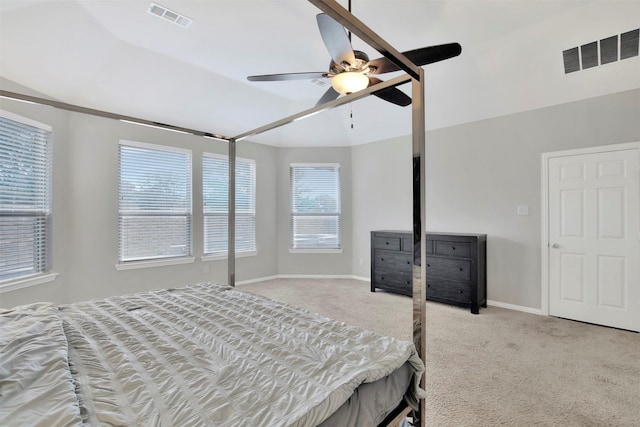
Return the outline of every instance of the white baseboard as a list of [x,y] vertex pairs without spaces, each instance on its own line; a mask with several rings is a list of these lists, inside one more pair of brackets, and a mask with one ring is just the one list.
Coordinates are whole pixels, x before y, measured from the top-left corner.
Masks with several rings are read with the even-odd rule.
[[539,315],[543,315],[542,310],[540,309],[524,306],[505,303],[497,301],[487,300],[487,305],[497,307],[518,311]]
[[280,279],[350,279],[368,282],[371,280],[368,277],[364,277],[351,275],[275,275],[273,276],[269,276],[237,282],[236,281],[236,285],[242,285],[262,282],[271,280]]
[[270,280],[278,279],[280,277],[276,275],[272,276],[269,276],[253,279],[237,282],[236,281],[236,286],[262,282]]
[[324,275],[321,274],[317,275],[278,275],[277,278],[286,279],[351,279],[354,277],[351,275]]
[[23,278],[15,280],[7,280],[0,283],[0,294],[10,292],[21,289],[39,285],[50,282],[55,280],[59,273],[46,273],[44,274],[36,274]]

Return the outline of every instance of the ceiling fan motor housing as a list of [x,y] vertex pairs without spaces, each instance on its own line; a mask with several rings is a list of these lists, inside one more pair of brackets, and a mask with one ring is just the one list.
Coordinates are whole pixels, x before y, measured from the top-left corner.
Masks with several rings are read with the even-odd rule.
[[330,63],[329,69],[330,73],[336,75],[345,72],[367,72],[369,67],[365,67],[369,61],[369,58],[367,54],[363,52],[358,50],[354,50],[355,64],[349,64],[345,63],[339,64],[332,60]]

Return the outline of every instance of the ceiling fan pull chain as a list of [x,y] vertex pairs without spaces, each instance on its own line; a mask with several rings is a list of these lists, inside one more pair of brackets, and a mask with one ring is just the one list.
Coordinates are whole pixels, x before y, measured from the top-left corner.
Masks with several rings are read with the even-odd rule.
[[352,130],[354,128],[353,119],[353,111],[351,103],[350,106],[350,126]]

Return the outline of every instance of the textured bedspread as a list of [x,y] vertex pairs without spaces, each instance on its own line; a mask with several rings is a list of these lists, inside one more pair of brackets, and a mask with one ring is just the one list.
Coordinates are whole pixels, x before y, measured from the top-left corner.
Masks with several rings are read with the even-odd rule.
[[[82,421],[92,425],[235,426],[315,426],[342,405],[360,384],[380,379],[408,361],[415,367],[417,381],[424,368],[412,344],[381,336],[222,285],[202,284],[180,289],[158,291],[56,307],[44,304],[20,307],[18,311],[0,311],[2,333],[0,337],[0,425],[12,424],[21,415],[20,425],[76,425]],[[420,391],[415,381],[407,397],[411,402]],[[25,326],[32,319],[39,326]],[[51,422],[43,422],[45,415]]]

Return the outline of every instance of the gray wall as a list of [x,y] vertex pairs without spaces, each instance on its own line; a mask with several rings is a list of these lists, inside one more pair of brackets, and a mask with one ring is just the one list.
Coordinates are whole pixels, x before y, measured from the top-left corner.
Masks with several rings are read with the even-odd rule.
[[[209,280],[226,282],[226,260],[202,262],[201,218],[200,157],[203,151],[226,153],[226,144],[187,135],[182,135],[54,109],[1,100],[2,108],[48,124],[54,127],[54,184],[53,207],[54,270],[61,274],[52,282],[0,294],[0,306],[6,307],[36,301],[68,302]],[[427,229],[437,231],[479,232],[488,234],[488,296],[492,301],[540,309],[541,169],[540,153],[640,140],[640,89],[433,131],[427,132]],[[353,276],[368,280],[370,273],[369,231],[379,229],[411,229],[411,140],[405,137],[348,148],[278,148],[242,141],[238,143],[238,156],[256,159],[257,173],[257,256],[237,259],[237,280],[241,282],[276,276]],[[117,147],[119,139],[180,146],[194,150],[194,264],[117,271]],[[302,254],[289,252],[289,164],[293,162],[336,162],[341,163],[343,247],[342,254]],[[516,216],[516,205],[529,205],[529,216]],[[30,90],[2,82],[2,88],[31,94]]]
[[412,145],[410,137],[406,137],[352,147],[352,158],[353,178],[352,182],[353,206],[353,250],[352,271],[356,277],[370,279],[370,230],[412,230]]
[[[352,221],[352,192],[351,149],[347,147],[329,147],[325,148],[278,148],[277,180],[278,196],[277,204],[278,228],[277,250],[278,254],[278,271],[280,275],[343,276],[352,274],[351,263],[353,250],[351,229]],[[340,163],[341,201],[342,253],[289,253],[290,244],[289,240],[290,220],[289,167],[290,163]]]
[[[59,274],[54,281],[0,294],[0,306],[7,307],[37,301],[64,303],[206,281],[227,282],[227,260],[202,261],[202,229],[201,162],[202,152],[227,153],[227,143],[124,123],[113,120],[2,99],[0,103],[1,108],[50,125],[54,130],[53,211],[53,271]],[[257,256],[241,257],[236,260],[236,281],[241,282],[282,275],[350,276],[351,272],[352,248],[351,235],[351,148],[279,148],[240,140],[237,144],[237,156],[256,159]],[[118,142],[123,139],[182,147],[192,150],[193,166],[193,254],[196,258],[195,263],[117,271],[116,267],[118,250]],[[289,162],[330,162],[341,163],[343,253],[319,254],[289,253]],[[43,96],[6,80],[1,80],[2,89]]]
[[[55,281],[0,294],[0,306],[6,307],[36,301],[46,300],[61,303],[122,294],[205,281],[227,282],[227,259],[202,262],[202,213],[201,160],[203,152],[227,153],[227,143],[129,124],[113,120],[10,101],[2,99],[1,108],[50,125],[54,128],[53,215],[53,270],[59,274]],[[193,254],[196,258],[194,263],[119,271],[115,268],[118,250],[118,144],[120,139],[183,147],[192,150],[193,166]],[[237,156],[255,159],[257,176],[257,256],[241,258],[236,260],[237,281],[277,275],[277,255],[273,249],[273,242],[277,241],[276,224],[276,148],[242,141],[237,146]]]
[[[426,136],[426,177],[427,231],[487,233],[488,237],[488,298],[493,301],[536,309],[541,308],[541,153],[576,148],[640,141],[640,90],[635,90],[428,132]],[[409,187],[411,162],[409,138],[363,145],[353,149],[354,245],[353,273],[357,276],[369,277],[369,231],[374,229],[395,228],[411,230],[411,195]],[[516,216],[516,205],[529,205],[529,216]]]

